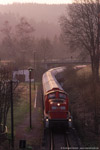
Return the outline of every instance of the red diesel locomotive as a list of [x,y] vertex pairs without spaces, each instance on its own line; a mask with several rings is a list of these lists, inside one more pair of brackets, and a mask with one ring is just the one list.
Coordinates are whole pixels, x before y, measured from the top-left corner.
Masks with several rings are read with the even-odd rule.
[[58,68],[51,69],[45,73],[44,72],[42,80],[43,86],[44,103],[44,115],[45,127],[51,127],[56,124],[58,125],[59,124],[63,124],[64,126],[68,126],[69,124],[70,121],[71,123],[71,119],[68,109],[68,96],[67,94],[63,89],[56,79],[56,77],[55,76],[64,71],[65,67],[56,67]]

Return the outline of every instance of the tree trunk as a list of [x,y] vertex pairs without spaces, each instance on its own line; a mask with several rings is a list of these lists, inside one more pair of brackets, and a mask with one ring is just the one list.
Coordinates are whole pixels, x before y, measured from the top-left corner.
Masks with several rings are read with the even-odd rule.
[[92,75],[93,77],[93,90],[94,104],[94,126],[95,132],[97,135],[99,130],[98,117],[98,100],[96,91],[97,87],[97,84],[99,80],[99,55],[95,55],[97,56],[92,56],[91,59]]
[[94,81],[98,82],[99,80],[99,55],[94,56],[96,57],[91,57],[91,62],[92,70],[92,74]]

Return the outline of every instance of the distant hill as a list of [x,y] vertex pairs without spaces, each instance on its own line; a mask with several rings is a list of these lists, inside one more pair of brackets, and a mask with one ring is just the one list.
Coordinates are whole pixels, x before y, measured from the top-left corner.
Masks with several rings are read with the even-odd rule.
[[[10,20],[12,24],[18,22],[18,20],[19,18],[24,16],[24,17],[28,18],[33,25],[35,29],[35,35],[36,37],[40,37],[47,36],[51,38],[56,34],[57,35],[59,35],[60,31],[59,20],[60,16],[61,16],[66,13],[66,9],[67,5],[62,5],[64,4],[58,5],[53,5],[41,4],[25,3],[27,4],[13,3],[15,4],[7,5],[0,5],[0,13],[4,16],[1,20],[7,19],[8,17],[9,22]],[[15,21],[12,21],[13,20]]]

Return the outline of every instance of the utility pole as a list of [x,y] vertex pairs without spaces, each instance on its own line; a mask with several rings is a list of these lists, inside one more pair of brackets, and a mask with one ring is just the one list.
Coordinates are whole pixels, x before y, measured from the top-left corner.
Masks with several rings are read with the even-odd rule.
[[32,121],[31,108],[31,73],[33,69],[31,68],[27,69],[29,70],[29,94],[30,106],[29,104],[30,108],[29,115],[30,121],[29,119],[30,124],[29,122],[30,126],[30,129],[32,129]]
[[35,66],[35,62],[36,52],[34,52],[34,91],[36,89],[35,82],[35,71],[36,67]]
[[13,149],[14,147],[14,123],[13,110],[13,81],[11,79],[10,83],[11,95],[11,143]]

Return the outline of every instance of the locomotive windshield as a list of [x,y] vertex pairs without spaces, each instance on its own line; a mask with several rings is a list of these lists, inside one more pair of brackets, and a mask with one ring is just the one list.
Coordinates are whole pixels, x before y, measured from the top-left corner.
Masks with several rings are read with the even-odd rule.
[[48,95],[48,99],[52,99],[56,98],[56,93],[51,93]]
[[66,99],[66,95],[63,93],[59,93],[59,98],[64,99]]
[[59,103],[63,103],[65,101],[60,99],[54,99],[56,100],[52,100],[52,102]]

